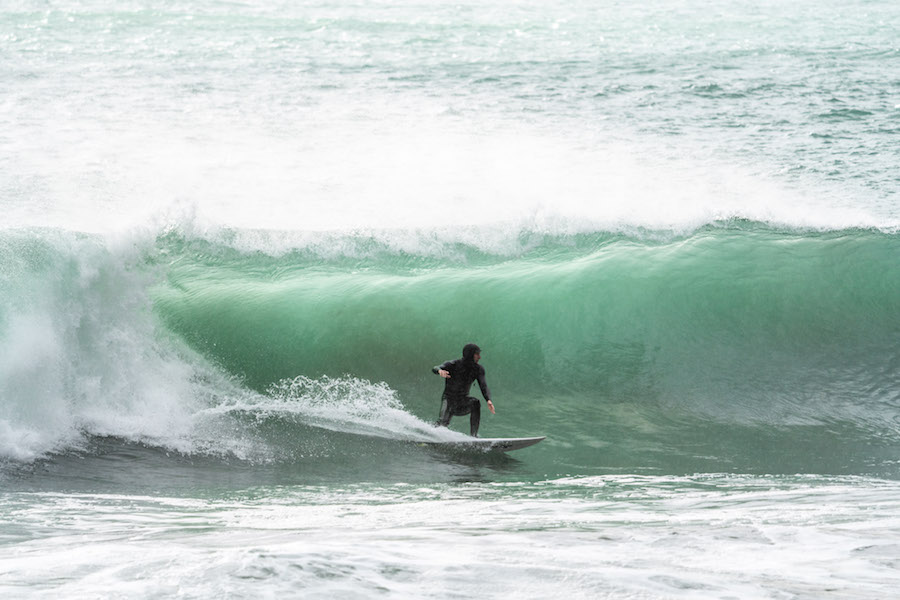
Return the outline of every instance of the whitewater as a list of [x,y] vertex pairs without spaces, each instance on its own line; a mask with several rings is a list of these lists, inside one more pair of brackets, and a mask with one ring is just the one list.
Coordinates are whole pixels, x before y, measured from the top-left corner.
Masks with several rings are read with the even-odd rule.
[[[0,9],[0,593],[10,598],[373,598],[886,598],[900,585],[900,218],[897,133],[900,114],[900,11],[890,2],[641,2],[371,2],[10,0]],[[548,436],[540,445],[508,454],[447,452],[416,442],[464,440],[467,417],[435,429],[442,384],[430,367],[457,356],[467,342],[479,343],[498,414],[482,413],[485,437]]]

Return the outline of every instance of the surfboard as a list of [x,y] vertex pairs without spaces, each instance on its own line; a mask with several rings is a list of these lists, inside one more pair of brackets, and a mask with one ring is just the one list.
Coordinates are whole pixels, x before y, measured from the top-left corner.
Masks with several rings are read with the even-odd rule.
[[472,438],[456,441],[447,441],[439,442],[425,441],[417,442],[419,445],[456,450],[477,450],[486,452],[491,451],[496,451],[505,452],[525,448],[541,442],[547,436],[541,436],[537,437],[509,438]]

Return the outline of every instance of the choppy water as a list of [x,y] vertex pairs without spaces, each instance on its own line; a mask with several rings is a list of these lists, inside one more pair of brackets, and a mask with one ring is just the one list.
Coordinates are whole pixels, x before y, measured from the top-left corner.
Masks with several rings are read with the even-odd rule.
[[[0,10],[0,560],[0,590],[12,597],[374,597],[885,598],[897,587],[900,424],[900,222],[897,127],[900,112],[900,11],[891,2],[701,3],[691,2],[287,3],[259,2],[7,2]],[[482,417],[485,436],[548,435],[541,445],[507,455],[458,454],[420,448],[414,440],[458,438],[468,423],[456,417],[451,431],[433,429],[441,386],[430,366],[451,358],[470,340],[480,343],[498,413]]]

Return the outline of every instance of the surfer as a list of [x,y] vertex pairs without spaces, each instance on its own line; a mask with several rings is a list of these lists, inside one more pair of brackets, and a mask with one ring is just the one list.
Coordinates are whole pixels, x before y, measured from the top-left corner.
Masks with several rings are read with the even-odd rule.
[[448,426],[452,416],[459,416],[470,414],[470,433],[471,437],[477,437],[480,421],[480,401],[476,398],[469,396],[472,383],[477,380],[482,394],[491,413],[495,415],[495,410],[491,399],[490,392],[485,380],[485,369],[478,363],[481,357],[481,349],[475,344],[465,344],[462,353],[462,358],[451,360],[432,368],[433,373],[440,375],[445,381],[445,387],[442,395],[438,426]]

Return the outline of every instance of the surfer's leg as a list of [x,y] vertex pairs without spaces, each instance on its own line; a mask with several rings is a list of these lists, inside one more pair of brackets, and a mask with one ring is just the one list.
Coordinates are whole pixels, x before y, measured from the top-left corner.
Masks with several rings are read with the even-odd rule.
[[440,410],[439,414],[439,418],[436,424],[438,426],[448,427],[452,414],[448,400],[446,397],[442,397]]
[[477,437],[480,424],[480,401],[469,396],[470,404],[470,435],[473,437]]

